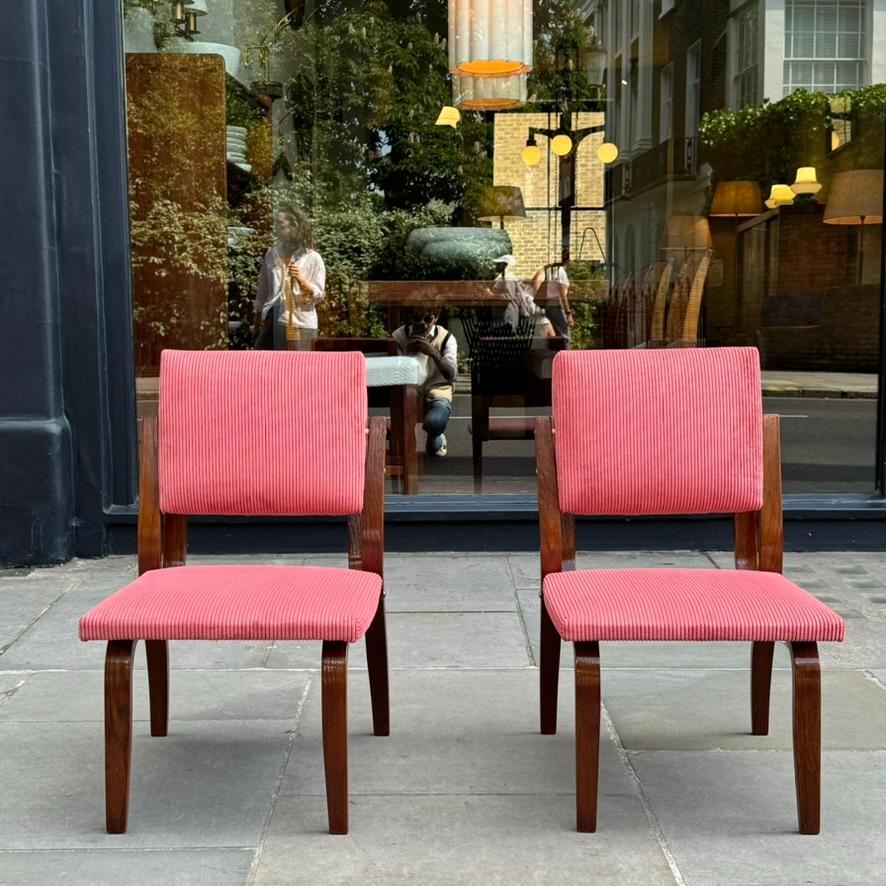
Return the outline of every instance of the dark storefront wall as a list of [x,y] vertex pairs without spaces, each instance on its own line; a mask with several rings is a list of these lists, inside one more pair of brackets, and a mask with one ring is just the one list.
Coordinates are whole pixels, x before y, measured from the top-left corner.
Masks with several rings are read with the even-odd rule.
[[[135,408],[131,316],[124,87],[119,4],[83,0],[62,4],[38,0],[0,9],[0,64],[4,72],[0,142],[6,212],[0,225],[0,267],[3,273],[0,421],[0,561],[9,564],[45,563],[135,549]],[[387,540],[389,549],[537,549],[534,497],[421,496],[390,498]],[[787,545],[796,549],[839,547],[885,548],[883,390],[878,403],[878,495],[787,496]],[[606,520],[585,522],[579,529],[579,546],[592,548],[728,546],[729,523],[716,520]],[[342,526],[298,521],[279,523],[202,521],[195,526],[194,545],[203,550],[341,549]]]

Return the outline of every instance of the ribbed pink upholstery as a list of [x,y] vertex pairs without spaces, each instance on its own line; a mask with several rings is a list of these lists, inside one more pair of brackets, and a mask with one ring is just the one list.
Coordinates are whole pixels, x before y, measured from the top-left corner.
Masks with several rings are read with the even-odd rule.
[[161,511],[174,514],[303,515],[342,515],[362,512],[366,443],[367,399],[365,358],[359,353],[181,351],[165,350],[161,356],[159,418],[159,471]]
[[758,351],[749,347],[663,350],[563,351],[555,357],[553,367],[553,411],[560,511],[581,515],[623,515],[740,512],[760,509],[762,502],[762,405]]
[[355,642],[364,634],[377,610],[382,582],[377,574],[342,568],[267,566],[188,566],[149,571],[96,606],[80,619],[80,640],[151,639],[178,640],[322,640]]
[[638,640],[642,641],[843,641],[845,626],[843,620],[823,603],[778,573],[748,570],[688,569],[655,568],[585,570],[550,574],[544,580],[544,602],[560,636],[567,641]]

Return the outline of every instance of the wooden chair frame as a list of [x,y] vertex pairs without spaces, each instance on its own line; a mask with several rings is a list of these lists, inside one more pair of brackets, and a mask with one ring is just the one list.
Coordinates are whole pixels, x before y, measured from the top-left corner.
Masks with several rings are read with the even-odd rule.
[[[550,417],[536,419],[538,497],[541,544],[540,733],[556,734],[559,666],[561,639],[546,609],[543,587],[547,574],[575,570],[575,515],[560,513],[554,446],[555,429]],[[789,642],[793,677],[793,748],[799,828],[801,834],[818,834],[820,829],[821,693],[819,656],[816,642]],[[779,415],[765,415],[763,430],[764,454],[764,502],[760,511],[734,514],[734,544],[736,568],[782,573],[783,563],[783,529]],[[593,832],[596,828],[599,747],[601,706],[599,642],[575,642],[576,794],[578,831]],[[753,642],[751,652],[751,734],[768,735],[770,691],[774,642]]]
[[[127,827],[131,766],[132,724],[132,667],[137,638],[108,642],[105,669],[105,756],[106,824],[108,833],[124,833]],[[323,641],[321,675],[323,748],[330,834],[348,833],[347,681],[348,642]],[[140,457],[140,491],[138,529],[138,573],[185,564],[187,543],[187,515],[160,513],[157,461],[157,419],[143,418]],[[373,416],[368,423],[363,513],[347,517],[348,567],[373,572],[383,578],[384,540],[384,484],[385,418]],[[377,611],[365,635],[374,735],[389,736],[389,698],[385,610],[383,589]],[[149,640],[145,641],[148,675],[151,736],[166,736],[168,731],[169,691],[168,640]]]

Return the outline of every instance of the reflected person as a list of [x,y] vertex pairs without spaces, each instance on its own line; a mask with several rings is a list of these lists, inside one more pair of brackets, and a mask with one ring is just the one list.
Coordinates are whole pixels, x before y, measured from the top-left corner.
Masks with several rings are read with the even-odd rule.
[[291,350],[310,350],[311,342],[318,334],[317,304],[324,298],[326,271],[322,257],[313,248],[313,233],[309,219],[303,212],[287,204],[277,206],[275,223],[276,245],[266,253],[259,276],[255,305],[258,334],[255,344],[255,349],[287,348]]

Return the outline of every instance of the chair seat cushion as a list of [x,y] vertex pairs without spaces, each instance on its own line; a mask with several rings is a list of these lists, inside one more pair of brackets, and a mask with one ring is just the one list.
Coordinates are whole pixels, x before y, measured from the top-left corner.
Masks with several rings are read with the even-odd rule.
[[649,641],[842,641],[845,628],[843,620],[823,603],[778,573],[746,570],[640,568],[587,570],[550,574],[544,579],[544,600],[555,627],[565,641],[631,640]]
[[364,634],[376,613],[383,580],[376,574],[351,569],[302,566],[219,566],[171,567],[147,572],[93,608],[80,621],[81,640],[149,639],[186,640],[324,640],[354,642]]

